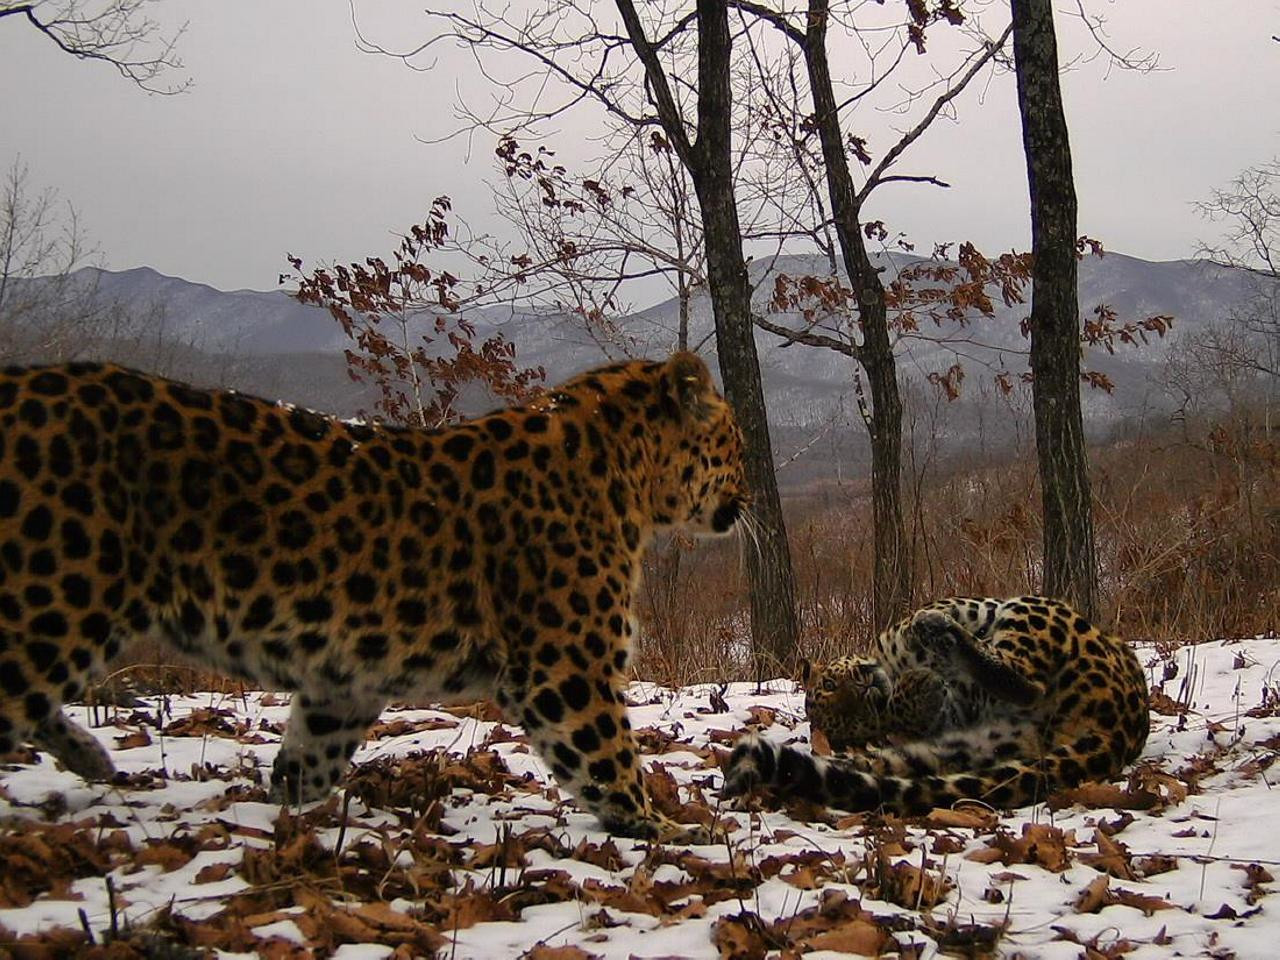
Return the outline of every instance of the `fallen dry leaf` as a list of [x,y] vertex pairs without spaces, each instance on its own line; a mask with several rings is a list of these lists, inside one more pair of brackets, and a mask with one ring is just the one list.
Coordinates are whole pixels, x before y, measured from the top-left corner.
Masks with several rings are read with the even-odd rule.
[[983,831],[993,829],[999,821],[998,815],[990,809],[973,805],[969,805],[952,809],[942,808],[934,808],[924,819],[925,825],[935,828],[959,828]]
[[232,870],[232,864],[228,863],[215,863],[206,865],[197,872],[194,883],[199,884],[215,882],[225,879]]
[[812,950],[827,950],[841,953],[872,957],[880,956],[892,940],[888,931],[876,924],[862,919],[855,919],[849,923],[806,939],[802,944]]
[[146,730],[139,730],[124,735],[115,737],[114,740],[116,748],[121,750],[145,747],[151,745],[152,741],[150,736]]
[[1073,831],[1064,832],[1050,824],[1024,824],[1021,837],[1015,837],[1002,827],[988,842],[988,846],[974,851],[966,855],[966,859],[984,863],[1002,862],[1007,865],[1022,863],[1037,864],[1053,872],[1062,872],[1071,862],[1070,846],[1076,843]]
[[540,944],[521,955],[521,960],[600,960],[600,955],[589,953],[576,946],[570,946],[552,947]]
[[1079,858],[1082,862],[1119,879],[1132,880],[1137,879],[1131,865],[1131,858],[1126,846],[1110,837],[1100,829],[1095,829],[1094,840],[1098,852],[1093,854],[1086,853],[1080,854]]
[[1110,902],[1107,895],[1109,890],[1110,877],[1106,874],[1102,874],[1092,880],[1073,902],[1073,907],[1077,913],[1096,913]]
[[767,952],[776,946],[766,941],[765,934],[759,918],[752,914],[743,913],[735,917],[724,917],[717,921],[713,927],[712,940],[718,951],[720,960],[763,960]]

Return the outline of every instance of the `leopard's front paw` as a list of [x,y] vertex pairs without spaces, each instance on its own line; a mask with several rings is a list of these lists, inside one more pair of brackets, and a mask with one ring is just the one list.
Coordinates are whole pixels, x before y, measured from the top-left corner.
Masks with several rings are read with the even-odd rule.
[[272,803],[295,806],[326,799],[331,791],[327,777],[308,777],[304,775],[302,765],[295,761],[284,759],[282,754],[277,760],[272,770],[269,796]]
[[672,845],[708,845],[718,841],[711,830],[696,824],[680,824],[662,815],[644,816],[606,816],[601,818],[601,824],[608,833],[615,836]]
[[960,628],[956,621],[941,610],[927,608],[917,612],[912,619],[910,629],[921,646],[942,650],[949,649],[955,645],[958,639],[957,632]]

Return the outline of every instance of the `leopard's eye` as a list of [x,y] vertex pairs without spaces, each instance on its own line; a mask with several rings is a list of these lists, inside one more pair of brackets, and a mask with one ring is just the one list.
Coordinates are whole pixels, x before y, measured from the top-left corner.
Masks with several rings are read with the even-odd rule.
[[830,677],[824,677],[820,685],[821,689],[828,691],[836,691],[836,683],[834,679]]

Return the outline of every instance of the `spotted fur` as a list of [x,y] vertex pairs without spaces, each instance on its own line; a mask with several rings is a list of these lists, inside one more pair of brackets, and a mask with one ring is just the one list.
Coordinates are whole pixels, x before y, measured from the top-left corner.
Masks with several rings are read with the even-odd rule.
[[763,786],[782,796],[806,797],[846,810],[880,809],[915,815],[968,797],[1006,809],[1040,801],[1051,791],[1089,780],[1109,780],[1141,753],[1149,731],[1148,684],[1136,655],[1124,641],[1097,628],[1063,602],[1030,595],[1007,600],[952,598],[928,606],[879,635],[877,658],[842,658],[825,667],[810,685],[805,704],[812,724],[843,754],[822,758],[752,736],[739,741],[726,766],[726,791],[731,795]]
[[642,554],[654,531],[670,527],[720,535],[733,528],[746,502],[739,431],[700,358],[681,352],[668,361],[615,364],[574,378],[532,404],[435,431],[347,423],[231,392],[201,389],[104,364],[4,370],[0,380],[0,754],[30,739],[87,779],[107,779],[114,771],[106,751],[61,712],[131,639],[160,639],[207,667],[264,686],[295,691],[288,728],[271,776],[276,798],[305,801],[324,797],[343,774],[366,729],[389,700],[494,696],[512,722],[521,724],[560,782],[613,831],[641,837],[656,833],[622,696]]

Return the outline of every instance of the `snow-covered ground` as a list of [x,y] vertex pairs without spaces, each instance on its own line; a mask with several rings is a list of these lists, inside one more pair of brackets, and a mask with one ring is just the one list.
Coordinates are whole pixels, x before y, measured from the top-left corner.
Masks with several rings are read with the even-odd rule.
[[430,955],[485,958],[831,957],[846,953],[1066,958],[1271,957],[1280,952],[1280,917],[1268,897],[1280,860],[1280,794],[1271,790],[1269,768],[1280,750],[1280,640],[1260,639],[1183,648],[1165,659],[1144,649],[1157,687],[1153,733],[1133,777],[1114,788],[1086,787],[1052,803],[1000,818],[974,805],[911,823],[811,810],[751,811],[719,804],[718,754],[745,728],[789,741],[808,741],[800,694],[788,683],[731,685],[720,700],[711,686],[676,691],[637,683],[630,696],[658,807],[677,819],[711,824],[727,838],[715,846],[676,848],[608,838],[558,790],[516,731],[480,711],[390,709],[357,756],[357,766],[336,798],[298,814],[281,816],[262,789],[287,711],[287,696],[257,693],[163,698],[101,716],[94,731],[129,777],[127,786],[90,786],[42,755],[0,765],[0,955],[15,939],[41,942],[51,956],[72,956],[77,944],[117,937],[121,951],[153,935],[234,956],[366,958]]

